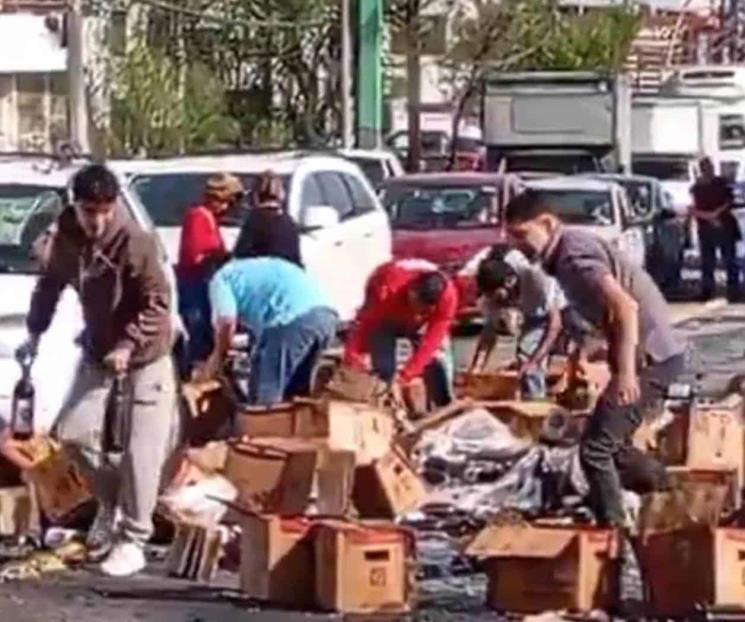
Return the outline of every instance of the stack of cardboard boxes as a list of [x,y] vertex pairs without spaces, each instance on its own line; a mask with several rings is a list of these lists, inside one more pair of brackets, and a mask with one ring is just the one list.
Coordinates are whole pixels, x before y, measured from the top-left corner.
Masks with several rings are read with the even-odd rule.
[[[210,446],[210,466],[229,480],[237,490],[237,498],[226,520],[241,525],[240,585],[245,595],[283,607],[324,609],[349,613],[406,612],[411,608],[414,547],[412,533],[390,521],[397,516],[418,506],[426,490],[394,439],[397,431],[394,417],[379,405],[372,378],[368,386],[355,377],[350,399],[344,399],[344,383],[337,378],[330,383],[331,391],[321,399],[303,399],[276,407],[240,409],[236,415],[238,435],[225,443],[223,453]],[[210,580],[215,566],[194,560],[210,557],[206,549],[197,555],[190,549],[215,540],[203,526],[179,525],[168,564],[174,574],[198,579]]]
[[[657,456],[667,467],[671,490],[647,495],[643,500],[639,520],[638,552],[649,596],[649,613],[659,616],[686,616],[700,607],[741,607],[745,606],[745,529],[722,525],[723,518],[740,509],[745,461],[745,409],[741,395],[732,395],[722,401],[697,403],[667,415],[668,423],[660,430],[641,429],[636,439],[637,445]],[[612,608],[617,600],[618,545],[615,533],[579,525],[553,525],[540,522],[524,526],[489,526],[475,537],[466,553],[485,560],[489,581],[486,600],[490,607],[504,611],[530,613],[561,609],[584,611]],[[541,426],[523,421],[516,425],[513,418],[540,421],[540,413],[552,409],[547,403],[526,404],[495,401],[488,406],[517,433],[534,438]],[[731,517],[730,524],[739,522]]]
[[[298,401],[270,409],[245,409],[237,414],[239,436],[226,443],[220,470],[237,488],[238,496],[232,519],[242,528],[240,576],[242,590],[249,596],[282,606],[360,613],[409,611],[413,593],[413,534],[389,521],[420,506],[427,491],[408,461],[407,453],[422,431],[441,425],[464,411],[462,403],[424,418],[402,435],[396,419],[382,400],[377,384],[336,377],[322,399]],[[744,405],[739,395],[720,402],[698,404],[675,413],[667,426],[640,432],[636,442],[666,463],[672,490],[647,495],[640,509],[638,551],[648,591],[650,612],[664,616],[688,615],[697,605],[741,605],[744,601],[745,530],[722,524],[722,517],[739,509],[745,465]],[[465,548],[468,555],[483,559],[488,576],[487,604],[494,609],[519,613],[534,613],[550,610],[588,611],[615,607],[620,542],[615,532],[582,525],[542,521],[526,525],[489,525]],[[459,391],[505,423],[516,436],[535,441],[551,437],[578,438],[608,375],[601,370],[587,379],[580,401],[565,382],[548,402],[522,402],[516,399],[516,380],[507,372],[498,372],[498,378],[460,377]],[[210,542],[209,534],[183,536],[178,541]],[[209,578],[200,565],[192,562],[197,577]]]

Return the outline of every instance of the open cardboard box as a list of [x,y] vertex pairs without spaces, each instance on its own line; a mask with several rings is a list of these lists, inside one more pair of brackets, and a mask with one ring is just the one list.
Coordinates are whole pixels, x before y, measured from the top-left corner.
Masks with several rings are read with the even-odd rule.
[[614,604],[616,596],[618,542],[614,531],[577,526],[567,527],[489,526],[480,532],[467,548],[466,554],[485,560],[488,578],[487,605],[497,610],[521,613],[538,613],[546,611],[566,610],[585,612],[597,609],[609,610]]
[[352,452],[330,448],[325,443],[299,439],[275,438],[265,438],[253,441],[237,440],[229,444],[224,474],[238,489],[238,504],[249,511],[292,516],[312,513],[330,516],[345,516],[349,509],[354,473],[355,457]]
[[237,416],[238,433],[252,440],[268,437],[275,438],[279,437],[324,440],[330,448],[355,452],[357,464],[368,464],[386,454],[396,432],[395,418],[388,412],[367,404],[324,399],[298,399],[290,404],[283,404],[268,408],[260,407],[243,409]]
[[402,449],[394,444],[386,455],[370,464],[356,468],[353,494],[354,505],[362,518],[395,518],[407,512],[418,509],[427,494],[427,489]]

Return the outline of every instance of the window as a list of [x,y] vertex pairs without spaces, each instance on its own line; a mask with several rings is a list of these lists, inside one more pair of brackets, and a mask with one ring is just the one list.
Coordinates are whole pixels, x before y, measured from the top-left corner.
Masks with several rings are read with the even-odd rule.
[[352,199],[354,214],[364,214],[374,210],[375,206],[374,201],[369,192],[361,181],[356,176],[345,174],[343,178],[346,184]]
[[65,189],[12,183],[0,185],[0,268],[3,272],[36,273],[38,268],[33,257],[33,245],[54,221],[63,209]]
[[306,209],[310,207],[325,205],[325,202],[317,179],[317,175],[309,175],[303,182],[301,193],[300,206],[300,216],[301,220]]
[[[132,188],[145,207],[149,215],[157,227],[177,227],[181,225],[186,210],[202,200],[207,180],[213,173],[203,172],[184,172],[182,173],[167,173],[135,176],[131,184]],[[240,209],[232,209],[220,219],[224,226],[237,227],[242,224],[244,216]],[[256,181],[256,175],[235,173],[241,180],[244,187],[250,191]],[[283,183],[287,191],[287,177],[282,177]]]
[[384,206],[390,217],[394,229],[419,229],[423,230],[490,227],[494,225],[498,192],[494,186],[437,186],[431,187],[400,184],[387,189],[383,198]]
[[740,149],[745,147],[745,117],[741,114],[726,114],[719,117],[719,143],[720,149]]
[[69,136],[68,119],[67,115],[68,103],[68,82],[66,73],[56,73],[51,75],[50,92],[50,107],[49,130],[49,136],[52,147],[61,141],[66,140]]
[[355,210],[350,193],[340,174],[333,172],[323,172],[318,175],[318,179],[325,200],[324,204],[334,207],[338,212],[340,220],[344,220],[353,214]]
[[605,191],[563,190],[533,189],[547,204],[552,206],[557,216],[568,225],[581,225],[606,226],[617,224],[614,216],[612,195]]
[[32,151],[44,149],[47,143],[47,120],[45,96],[46,88],[46,76],[42,74],[18,74],[16,86],[17,90],[18,140],[20,149]]

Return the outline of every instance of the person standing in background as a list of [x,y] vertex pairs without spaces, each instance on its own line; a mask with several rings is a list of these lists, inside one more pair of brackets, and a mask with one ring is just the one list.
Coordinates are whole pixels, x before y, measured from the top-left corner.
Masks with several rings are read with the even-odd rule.
[[739,300],[741,293],[739,267],[737,262],[736,247],[742,236],[736,219],[732,212],[733,202],[733,193],[726,179],[715,174],[715,169],[711,159],[706,156],[699,161],[700,176],[690,190],[693,201],[691,215],[696,219],[700,248],[702,273],[701,298],[705,301],[712,298],[716,290],[715,274],[718,250],[725,264],[727,276],[727,298],[732,302]]
[[179,301],[179,311],[188,335],[187,365],[190,369],[196,361],[204,361],[213,349],[213,337],[208,288],[211,277],[228,256],[219,228],[219,221],[229,208],[236,194],[243,191],[241,181],[225,172],[211,176],[207,181],[203,201],[187,210],[182,227],[177,272]]
[[299,230],[297,224],[285,210],[285,192],[281,178],[272,171],[265,171],[256,182],[251,195],[251,206],[234,248],[234,257],[245,258],[268,256],[281,258],[302,267]]

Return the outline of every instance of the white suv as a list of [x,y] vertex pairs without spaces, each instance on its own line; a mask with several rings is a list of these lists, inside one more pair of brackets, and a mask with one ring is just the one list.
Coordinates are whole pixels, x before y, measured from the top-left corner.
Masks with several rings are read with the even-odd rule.
[[[149,213],[173,263],[177,262],[182,219],[187,208],[201,200],[207,177],[216,172],[223,171],[238,175],[249,192],[257,177],[269,168],[282,178],[287,194],[287,211],[302,227],[301,251],[307,270],[317,276],[342,320],[351,321],[363,300],[365,284],[372,271],[391,257],[391,232],[388,218],[372,188],[358,166],[341,158],[324,156],[279,153],[266,155],[207,156],[155,160],[111,161],[109,165],[128,180],[129,186],[142,202]],[[232,214],[224,221],[223,236],[230,249],[236,240],[244,214]]]

